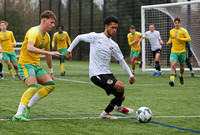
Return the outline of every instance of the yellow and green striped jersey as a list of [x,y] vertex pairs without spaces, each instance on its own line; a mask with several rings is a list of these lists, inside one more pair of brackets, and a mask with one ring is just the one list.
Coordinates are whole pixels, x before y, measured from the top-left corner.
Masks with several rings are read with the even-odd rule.
[[21,48],[20,57],[18,63],[21,64],[30,64],[40,66],[40,58],[41,54],[34,53],[30,52],[27,51],[27,48],[28,42],[33,42],[35,47],[41,49],[50,50],[50,37],[48,33],[46,32],[44,36],[40,28],[40,26],[35,26],[28,30],[25,36],[25,38]]
[[69,36],[67,32],[63,31],[62,35],[61,33],[60,35],[57,31],[53,36],[52,45],[53,48],[55,45],[55,40],[57,43],[57,49],[60,50],[64,48],[67,48],[67,41],[70,47],[71,43],[71,41]]
[[0,43],[2,47],[2,52],[14,52],[14,48],[12,43],[16,43],[16,41],[12,31],[5,31],[7,32],[2,33],[4,32],[0,32]]
[[177,53],[181,53],[186,51],[186,47],[185,46],[186,42],[190,42],[191,40],[191,38],[186,29],[182,28],[176,29],[175,28],[171,30],[170,33],[170,37],[168,41],[169,44],[173,43],[172,44],[171,52]]
[[140,49],[142,48],[137,46],[138,42],[135,42],[136,39],[140,39],[142,35],[140,32],[135,32],[134,34],[130,33],[127,35],[129,46],[131,46],[131,50],[135,51],[136,50],[142,50]]

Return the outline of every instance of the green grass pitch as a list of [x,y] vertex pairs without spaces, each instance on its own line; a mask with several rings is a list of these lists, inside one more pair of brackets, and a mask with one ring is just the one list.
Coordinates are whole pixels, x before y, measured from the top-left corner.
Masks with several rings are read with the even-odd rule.
[[[78,134],[85,135],[119,135],[123,134],[132,135],[191,135],[200,132],[200,71],[195,72],[196,77],[192,78],[189,72],[185,72],[184,77],[185,85],[180,85],[178,76],[175,79],[175,87],[169,86],[169,72],[164,72],[164,74],[158,77],[152,76],[150,72],[143,72],[136,66],[136,83],[132,85],[129,84],[129,77],[119,64],[115,63],[110,63],[110,68],[116,78],[124,83],[126,99],[122,105],[132,108],[136,111],[139,107],[146,106],[152,110],[153,116],[152,121],[158,123],[140,123],[131,117],[135,117],[135,113],[126,117],[115,120],[99,119],[99,115],[105,108],[113,96],[107,96],[104,91],[104,90],[96,86],[90,81],[88,73],[88,62],[71,61],[67,61],[66,68],[66,76],[60,76],[60,66],[58,60],[54,60],[53,64],[55,76],[56,88],[50,95],[36,103],[31,109],[30,115],[31,121],[29,122],[13,122],[9,120],[16,112],[19,104],[20,99],[23,93],[27,88],[24,82],[17,79],[13,83],[11,80],[6,66],[4,62],[4,80],[0,80],[0,91],[1,95],[0,102],[0,128],[1,126],[0,134],[5,135],[14,134],[18,135],[29,134],[41,134],[48,135],[53,134],[74,135]],[[43,59],[40,64],[47,72],[48,70],[46,63]],[[113,111],[112,114],[122,114]]]

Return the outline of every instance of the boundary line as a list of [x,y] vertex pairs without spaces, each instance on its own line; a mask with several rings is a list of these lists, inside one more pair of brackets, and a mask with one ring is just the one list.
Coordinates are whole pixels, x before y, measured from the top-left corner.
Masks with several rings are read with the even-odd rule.
[[[151,121],[148,122],[154,124],[155,124],[163,126],[172,128],[186,131],[190,132],[199,133],[200,135],[200,131],[188,129],[174,126],[162,123]],[[129,117],[122,115],[115,114],[115,116],[125,117],[129,119],[132,119],[137,120],[136,117]]]

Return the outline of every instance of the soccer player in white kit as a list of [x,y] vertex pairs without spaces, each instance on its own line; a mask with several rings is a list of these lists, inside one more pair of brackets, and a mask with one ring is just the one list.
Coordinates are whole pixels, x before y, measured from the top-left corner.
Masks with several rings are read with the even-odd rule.
[[104,24],[105,30],[101,33],[97,33],[93,32],[86,34],[82,34],[76,37],[67,51],[66,56],[70,61],[72,58],[72,56],[71,52],[76,45],[81,41],[87,42],[90,43],[90,53],[89,74],[90,78],[93,83],[98,86],[104,89],[107,94],[108,95],[112,94],[115,96],[110,102],[104,111],[100,114],[100,118],[109,119],[116,119],[118,118],[114,116],[109,113],[114,110],[115,110],[124,114],[132,114],[133,110],[130,108],[125,107],[121,106],[121,105],[125,98],[124,93],[124,84],[116,79],[109,69],[109,64],[112,56],[116,59],[125,71],[126,71],[130,78],[129,82],[132,84],[135,82],[135,78],[124,59],[121,51],[117,43],[114,42],[111,38],[111,37],[115,35],[117,30],[119,21],[117,17],[113,16],[107,16],[104,20]]
[[161,54],[161,48],[162,48],[161,44],[165,44],[164,43],[161,38],[160,33],[159,31],[155,30],[155,26],[152,22],[151,24],[150,22],[149,27],[150,30],[148,31],[143,35],[138,43],[138,46],[140,46],[140,42],[146,37],[148,37],[149,41],[151,45],[151,49],[153,54],[153,58],[155,63],[155,72],[151,74],[154,76],[160,76],[162,73],[159,62],[160,52]]

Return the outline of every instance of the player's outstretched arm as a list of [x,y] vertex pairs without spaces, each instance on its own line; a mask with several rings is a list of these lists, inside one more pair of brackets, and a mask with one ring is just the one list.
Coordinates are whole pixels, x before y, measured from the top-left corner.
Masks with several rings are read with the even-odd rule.
[[124,59],[120,59],[122,60],[119,60],[119,63],[124,70],[129,76],[130,78],[129,82],[131,83],[129,84],[133,84],[135,82],[135,78],[127,64]]
[[141,37],[138,42],[137,46],[139,47],[141,42],[142,41],[144,37]]

